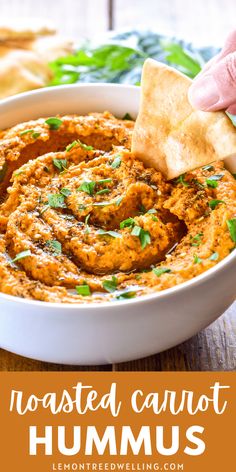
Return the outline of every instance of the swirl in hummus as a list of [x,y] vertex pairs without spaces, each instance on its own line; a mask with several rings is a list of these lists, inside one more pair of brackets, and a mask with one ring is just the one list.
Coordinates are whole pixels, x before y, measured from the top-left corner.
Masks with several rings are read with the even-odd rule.
[[133,122],[129,120],[119,120],[107,112],[85,116],[66,116],[23,123],[0,133],[0,291],[14,296],[49,302],[75,303],[112,301],[130,298],[172,287],[190,279],[209,269],[229,254],[235,248],[236,218],[236,181],[220,161],[187,173],[177,179],[167,182],[159,172],[151,168],[145,168],[142,162],[134,158],[130,150]]

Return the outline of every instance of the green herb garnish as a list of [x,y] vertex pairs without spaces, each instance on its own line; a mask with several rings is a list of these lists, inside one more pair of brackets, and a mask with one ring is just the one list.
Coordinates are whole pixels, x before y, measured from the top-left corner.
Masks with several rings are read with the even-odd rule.
[[133,227],[135,224],[135,220],[132,218],[130,217],[124,220],[120,223],[120,229],[122,229],[126,227]]
[[224,204],[226,203],[222,200],[212,199],[214,200],[210,200],[208,203],[209,207],[213,210],[220,204]]
[[123,116],[122,120],[126,120],[133,121],[131,115],[128,113],[127,113]]
[[191,246],[198,247],[202,242],[203,233],[198,233],[198,234],[194,236],[195,237],[190,236],[191,242]]
[[85,284],[77,286],[75,288],[78,294],[84,296],[89,296],[91,295],[91,291],[89,285]]
[[194,257],[194,264],[197,264],[202,262],[202,259],[195,254]]
[[63,122],[62,121],[62,120],[56,117],[52,117],[45,120],[45,123],[49,126],[50,130],[58,130],[61,126]]
[[96,185],[96,182],[94,181],[84,181],[80,186],[78,189],[78,191],[82,191],[86,193],[91,196],[94,194],[94,190]]
[[54,158],[53,161],[54,166],[61,172],[65,171],[66,169],[67,171],[67,160],[65,159],[60,159]]
[[121,238],[122,236],[121,234],[115,231],[106,231],[102,229],[100,229],[99,231],[98,229],[98,234],[104,236],[102,235],[107,235],[112,237],[115,238]]
[[55,256],[57,256],[61,254],[62,252],[62,246],[60,242],[56,240],[48,240],[46,243],[46,245],[53,254]]
[[215,188],[219,187],[218,186],[218,181],[222,179],[223,176],[224,178],[224,174],[219,174],[217,175],[218,174],[211,176],[207,179],[206,178],[206,183],[208,187]]
[[114,276],[113,275],[111,280],[104,280],[102,284],[103,287],[107,292],[112,293],[117,290],[118,279]]
[[17,254],[15,258],[11,261],[14,263],[18,261],[27,257],[31,256],[32,252],[31,254],[31,250],[25,250]]
[[111,163],[111,167],[114,169],[119,168],[121,164],[121,156],[119,155],[117,155],[113,160]]
[[48,205],[53,208],[64,208],[66,207],[65,202],[64,196],[61,194],[50,194],[46,197],[48,197]]
[[144,248],[151,243],[151,238],[150,233],[139,226],[135,225],[137,226],[134,226],[132,231],[130,235],[139,237],[142,249],[146,249]]
[[202,169],[208,171],[214,171],[215,170],[214,166],[213,166],[210,164],[203,166]]
[[133,298],[136,296],[136,292],[134,291],[125,291],[116,296],[116,299],[120,300],[124,300],[128,299]]
[[175,179],[176,184],[177,183],[179,183],[186,187],[190,186],[189,185],[189,184],[185,179],[185,174],[180,175],[177,179]]
[[209,258],[209,260],[214,261],[218,259],[219,257],[219,256],[218,252],[214,252]]
[[111,190],[107,188],[103,189],[102,189],[96,192],[96,196],[97,195],[107,194],[110,193]]
[[159,277],[163,274],[166,273],[170,273],[171,271],[171,269],[163,267],[159,267],[161,268],[155,268],[151,271],[158,277]]
[[65,197],[67,197],[71,195],[72,193],[70,189],[66,188],[63,188],[59,191],[61,192],[59,193]]
[[234,243],[236,243],[236,218],[232,218],[234,219],[227,220],[227,224],[230,234],[231,238]]

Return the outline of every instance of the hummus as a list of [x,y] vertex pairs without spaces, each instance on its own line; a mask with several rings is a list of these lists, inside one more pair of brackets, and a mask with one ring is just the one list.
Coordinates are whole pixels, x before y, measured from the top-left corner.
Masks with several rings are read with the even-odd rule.
[[145,168],[142,162],[134,158],[130,150],[133,122],[129,120],[119,120],[107,112],[85,116],[70,116],[41,119],[18,125],[0,133],[0,291],[14,296],[49,302],[78,303],[122,300],[166,289],[193,278],[212,267],[225,257],[235,248],[236,236],[236,180],[224,167],[222,162],[212,163],[167,182],[160,172],[152,168]]

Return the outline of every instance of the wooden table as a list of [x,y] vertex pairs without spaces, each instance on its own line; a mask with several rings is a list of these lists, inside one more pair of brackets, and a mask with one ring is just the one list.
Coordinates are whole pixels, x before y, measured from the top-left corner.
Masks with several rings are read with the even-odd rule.
[[[183,37],[198,44],[208,44],[221,45],[230,30],[235,28],[236,7],[235,0],[198,0],[194,3],[187,0],[136,0],[55,0],[50,2],[46,0],[38,0],[34,2],[30,0],[1,0],[1,12],[0,23],[3,17],[41,17],[51,19],[63,34],[72,38],[90,37],[94,38],[112,28],[120,29],[124,28],[129,29],[140,27],[149,28]],[[163,353],[141,360],[115,365],[109,365],[98,367],[85,367],[57,365],[33,361],[0,350],[0,370],[48,370],[56,370],[60,371],[69,370],[103,370],[112,371],[139,370],[168,371],[177,370],[181,371],[236,370],[236,302],[225,314],[212,325],[185,343]]]

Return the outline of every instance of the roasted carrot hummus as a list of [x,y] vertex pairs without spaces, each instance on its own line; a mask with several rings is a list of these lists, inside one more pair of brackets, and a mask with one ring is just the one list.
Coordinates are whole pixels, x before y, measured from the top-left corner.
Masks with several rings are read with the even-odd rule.
[[221,162],[213,163],[167,182],[159,171],[144,167],[142,162],[134,158],[130,151],[133,122],[129,120],[118,120],[107,112],[80,117],[71,116],[42,119],[21,124],[1,133],[0,138],[0,291],[14,296],[50,302],[84,303],[85,302],[126,299],[172,287],[194,277],[212,267],[234,250],[236,239],[236,181]]

